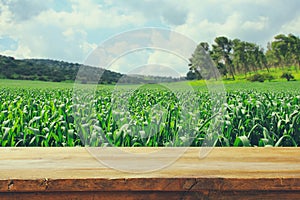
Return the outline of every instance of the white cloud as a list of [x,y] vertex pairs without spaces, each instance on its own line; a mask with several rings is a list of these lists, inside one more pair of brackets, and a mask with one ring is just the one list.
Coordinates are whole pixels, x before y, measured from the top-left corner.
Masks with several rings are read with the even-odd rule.
[[64,37],[69,38],[74,36],[74,30],[72,28],[68,28],[70,29],[67,29],[64,31],[62,33]]
[[267,28],[268,24],[268,18],[266,17],[260,17],[258,21],[247,21],[243,24],[241,28],[247,30],[263,30],[263,29]]
[[131,12],[139,12],[149,21],[154,21],[174,25],[180,25],[185,23],[188,14],[188,10],[186,9],[185,8],[185,4],[183,4],[183,1],[163,0],[143,0],[145,1],[137,0],[131,0],[129,1],[116,1],[115,4],[116,5],[123,7],[125,7],[131,10]]
[[3,35],[1,36],[8,34],[13,26],[12,21],[12,14],[9,9],[9,6],[1,3],[1,0],[0,3],[0,28],[1,26],[0,32],[0,36]]
[[119,57],[113,57],[111,58],[112,62],[108,64],[111,64],[105,67],[110,70],[117,71],[121,72],[125,74],[129,74],[137,68],[142,65],[148,64],[147,62],[148,58],[151,53],[149,50],[145,49],[138,49],[138,50],[130,52]]
[[110,66],[107,66],[107,69],[121,72],[125,74],[145,74],[162,76],[166,75],[170,75],[178,77],[184,75],[188,69],[188,62],[181,57],[170,52],[154,49],[140,49],[135,51],[134,51],[114,59]]
[[187,60],[184,60],[181,56],[173,54],[174,53],[163,51],[155,50],[151,55],[150,53],[147,63],[149,66],[146,68],[148,72],[154,75],[158,75],[163,76],[168,74],[174,76],[178,77],[184,75],[185,75],[188,70],[188,64]]
[[[0,24],[1,28],[0,32],[0,36],[7,35],[17,41],[19,46],[16,51],[1,52],[8,53],[19,58],[27,58],[34,57],[60,59],[71,61],[83,62],[84,59],[91,50],[96,47],[96,43],[88,41],[88,32],[92,30],[97,30],[121,27],[131,24],[139,24],[143,23],[143,17],[129,13],[120,14],[121,8],[114,8],[106,9],[102,8],[100,4],[90,0],[82,1],[72,1],[71,11],[56,11],[51,8],[41,8],[40,3],[34,7],[35,4],[29,3],[27,0],[22,3],[29,9],[29,15],[25,17],[26,9],[22,15],[20,12],[16,18],[16,12],[20,6],[14,1],[8,1],[11,3],[3,3],[0,0]],[[50,1],[46,1],[45,4]]]
[[5,1],[3,0],[3,3],[7,5],[8,5],[9,9],[11,12],[14,20],[15,20],[21,23],[24,21],[29,20],[33,17],[39,15],[42,11],[47,10],[47,5],[51,3],[51,0],[42,0],[44,1],[36,0],[7,0]]
[[257,43],[262,46],[266,46],[268,41],[279,32],[283,32],[287,33],[292,32],[299,35],[300,33],[300,29],[296,28],[298,23],[300,1],[290,0],[288,3],[280,0],[260,0],[254,1],[246,0],[242,1],[238,0],[230,1],[221,0],[207,1],[205,0],[200,3],[196,1],[188,0],[183,2],[181,1],[177,4],[184,4],[185,9],[188,8],[188,16],[185,24],[177,26],[170,26],[175,30],[189,36],[197,42],[207,41],[205,42],[213,43],[214,38],[218,36],[226,36],[232,39],[237,38],[247,41]]
[[188,23],[184,24],[185,25],[175,27],[175,30],[183,34],[185,34],[194,39],[197,43],[202,41],[206,41],[210,43],[212,43],[214,38],[221,35],[230,36],[238,35],[239,31],[240,33],[240,28],[242,24],[239,13],[232,13],[231,15],[227,17],[225,22],[221,23],[217,22],[211,22],[207,19],[200,21],[196,20],[198,19],[197,15],[191,15],[189,21],[188,19]]
[[121,41],[112,41],[107,48],[107,53],[112,56],[121,56],[123,54],[129,52],[127,51],[132,51],[139,48],[139,45],[135,44],[132,44],[127,41],[126,40],[125,42],[126,38],[122,38],[125,40]]
[[300,35],[300,16],[298,16],[298,17],[294,19],[288,23],[283,25],[280,30],[280,32],[287,33],[285,34],[291,33],[295,33],[299,35]]
[[31,50],[26,46],[21,45],[23,44],[19,44],[17,49],[13,51],[11,50],[6,50],[1,53],[8,56],[13,56],[19,58],[29,58],[33,57],[30,55],[32,55]]
[[58,12],[52,9],[43,12],[35,19],[41,23],[45,23],[59,27],[73,27],[90,30],[88,29],[110,28],[114,28],[130,24],[138,25],[144,23],[144,18],[138,13],[122,13],[122,8],[115,8],[105,9],[94,1],[88,0],[83,1],[73,1],[72,8],[72,12],[66,12],[64,11]]
[[82,51],[84,54],[84,55],[88,55],[92,51],[97,48],[97,44],[93,43],[84,42],[84,40],[79,46]]

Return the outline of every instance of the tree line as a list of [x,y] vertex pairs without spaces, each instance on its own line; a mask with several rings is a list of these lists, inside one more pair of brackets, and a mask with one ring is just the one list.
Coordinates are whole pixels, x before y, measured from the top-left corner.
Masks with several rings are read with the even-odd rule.
[[201,42],[197,47],[189,60],[190,62],[189,66],[190,66],[189,70],[187,74],[187,79],[191,80],[194,79],[205,79],[216,78],[217,74],[210,66],[214,64],[222,75],[227,78],[235,79],[235,75],[239,74],[243,74],[246,76],[252,72],[256,72],[259,70],[265,69],[269,72],[270,68],[274,67],[283,69],[288,66],[294,66],[300,69],[300,38],[292,34],[284,35],[283,33],[275,36],[273,41],[268,43],[266,51],[257,44],[237,39],[232,40],[224,36],[216,37],[213,44],[211,46],[206,42]]

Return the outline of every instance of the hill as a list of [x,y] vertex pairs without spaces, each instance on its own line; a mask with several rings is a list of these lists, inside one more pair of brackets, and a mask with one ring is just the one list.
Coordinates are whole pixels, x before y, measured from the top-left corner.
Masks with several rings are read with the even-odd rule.
[[[88,66],[85,66],[81,64],[47,59],[16,59],[13,57],[11,57],[0,55],[0,78],[3,79],[30,80],[48,81],[55,82],[72,82],[76,80],[85,83],[113,84],[118,82],[121,83],[131,84],[132,83],[146,83],[169,82],[178,81],[183,79],[168,77],[149,76],[133,75],[126,75],[101,68]],[[80,71],[78,74],[80,67],[84,67],[84,71]],[[99,81],[99,76],[101,78]]]

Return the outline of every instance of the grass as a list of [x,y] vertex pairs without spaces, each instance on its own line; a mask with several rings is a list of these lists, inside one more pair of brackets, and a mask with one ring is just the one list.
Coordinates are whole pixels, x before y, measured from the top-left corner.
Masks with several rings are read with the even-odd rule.
[[284,82],[287,80],[279,77],[281,76],[283,72],[289,72],[293,74],[296,80],[300,80],[300,69],[294,66],[290,66],[292,67],[276,68],[270,68],[268,73],[267,69],[259,70],[256,72],[252,72],[248,74],[246,76],[243,74],[239,74],[235,76],[236,80],[233,80],[229,78],[222,80],[226,83],[243,82],[249,82],[245,79],[250,76],[257,73],[264,74],[269,74],[273,76],[275,79],[271,81],[274,82]]
[[[75,85],[75,83],[69,82],[46,82],[42,81],[22,80],[18,80],[4,79],[0,79],[0,88],[22,88],[27,89],[31,88],[38,89],[73,89]],[[97,86],[99,89],[104,88],[112,88],[115,86],[111,85],[97,85]],[[76,84],[76,86],[81,87],[93,87],[96,85],[87,84],[83,85],[79,84]]]
[[0,79],[0,87],[13,88],[32,88],[47,89],[66,88],[72,88],[74,84],[72,83],[54,82],[33,81],[31,80],[18,80],[4,79]]
[[[224,84],[226,90],[234,90],[247,89],[264,90],[268,91],[277,90],[296,89],[300,88],[299,80],[300,80],[300,75],[294,74],[299,76],[299,79],[296,78],[296,81],[291,81],[289,82],[284,79],[278,79],[271,81],[267,81],[263,83],[246,81],[245,79],[238,79],[233,81],[231,80],[224,80],[221,82],[217,82],[220,84]],[[4,88],[27,88],[50,89],[70,89],[74,88],[74,83],[56,82],[31,81],[29,80],[20,80],[0,79],[0,87]],[[195,80],[193,81],[186,81],[170,83],[163,83],[162,87],[172,88],[176,88],[179,90],[184,90],[188,87],[192,87],[193,89],[207,90],[207,84],[213,84],[215,81],[210,81],[206,82],[203,80]],[[137,88],[143,86],[143,88],[158,88],[157,84],[149,84],[143,85],[134,84],[130,85],[97,85],[98,89],[104,88],[113,89],[117,87],[128,89]],[[82,87],[86,86],[87,87],[94,87],[94,85],[81,85]]]

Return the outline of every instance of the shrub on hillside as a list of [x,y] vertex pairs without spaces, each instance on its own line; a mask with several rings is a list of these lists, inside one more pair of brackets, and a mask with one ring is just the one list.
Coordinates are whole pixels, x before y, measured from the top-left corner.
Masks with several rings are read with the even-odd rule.
[[247,78],[248,81],[255,82],[264,82],[266,80],[270,81],[274,79],[274,76],[273,76],[269,74],[255,74]]
[[275,79],[275,77],[273,75],[269,74],[265,74],[263,75],[265,79],[266,80],[270,81]]
[[264,82],[265,78],[262,74],[255,74],[251,76],[246,79],[252,82],[256,82],[256,81],[260,82]]
[[293,80],[294,78],[294,76],[289,72],[284,72],[281,76],[281,78],[283,78],[287,79],[287,81]]

